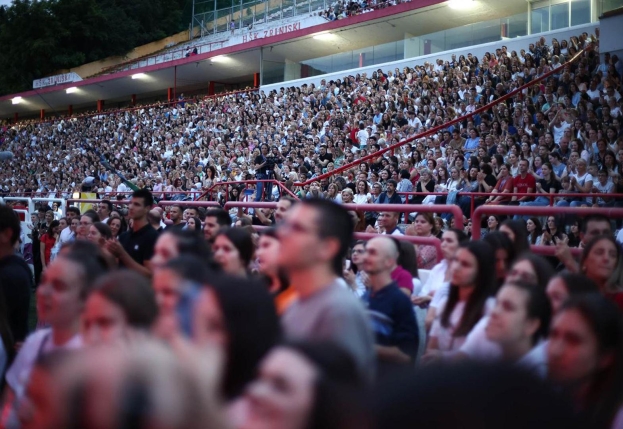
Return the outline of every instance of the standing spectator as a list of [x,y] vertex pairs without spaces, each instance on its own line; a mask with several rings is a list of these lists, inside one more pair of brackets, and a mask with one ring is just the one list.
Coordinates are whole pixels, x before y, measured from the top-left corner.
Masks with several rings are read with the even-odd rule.
[[50,224],[45,234],[41,236],[41,241],[40,252],[43,270],[45,270],[49,264],[51,257],[52,249],[56,243],[59,235],[59,221],[54,220]]
[[216,235],[220,229],[230,227],[232,223],[231,217],[228,212],[219,208],[211,209],[206,212],[203,230],[206,241],[211,243],[215,240]]
[[15,342],[20,343],[24,341],[28,332],[28,317],[31,291],[34,287],[32,273],[29,267],[23,259],[15,254],[14,247],[19,237],[20,231],[20,221],[16,213],[9,207],[5,205],[0,205],[0,290],[7,305],[7,318],[9,327]]
[[369,381],[374,371],[374,359],[373,340],[364,309],[362,305],[355,296],[338,283],[338,279],[342,272],[342,261],[352,240],[353,222],[346,210],[332,202],[316,199],[304,200],[292,208],[287,218],[279,227],[278,232],[281,242],[280,264],[289,276],[298,293],[299,297],[284,314],[282,321],[287,337],[311,340],[325,340],[334,342],[346,349],[356,362],[359,373]]
[[150,259],[153,255],[155,243],[158,238],[158,234],[154,228],[150,225],[147,219],[147,215],[153,206],[154,202],[151,192],[145,189],[141,189],[136,191],[132,194],[129,211],[129,215],[132,221],[132,228],[121,235],[118,241],[110,240],[106,243],[106,250],[119,259],[120,265],[138,272],[147,276],[151,275]]

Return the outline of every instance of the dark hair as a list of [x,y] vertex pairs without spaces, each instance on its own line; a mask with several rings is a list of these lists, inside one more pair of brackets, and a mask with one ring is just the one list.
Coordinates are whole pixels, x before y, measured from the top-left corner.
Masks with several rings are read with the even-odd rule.
[[314,366],[317,374],[314,384],[313,404],[307,424],[305,429],[337,429],[349,427],[365,427],[366,413],[361,409],[362,397],[361,392],[363,386],[352,357],[341,346],[331,342],[324,341],[310,342],[297,341],[284,343],[278,347],[288,349],[302,357]]
[[527,235],[526,222],[523,220],[518,220],[506,219],[501,225],[509,228],[513,232],[515,236],[515,240],[512,240],[515,251],[515,255],[518,255],[530,249],[529,247]]
[[539,319],[539,327],[532,336],[532,346],[536,345],[540,340],[547,337],[552,316],[552,310],[550,302],[545,292],[545,288],[540,285],[521,281],[515,281],[517,282],[507,283],[503,286],[509,286],[517,288],[524,291],[528,294],[528,299],[526,305],[527,318],[534,320]]
[[4,232],[7,228],[12,230],[11,239],[10,241],[12,246],[16,243],[20,236],[21,231],[21,227],[20,220],[16,212],[10,207],[6,205],[0,205],[0,232]]
[[467,361],[454,365],[430,366],[417,371],[404,370],[382,380],[369,406],[376,411],[374,428],[410,429],[415,427],[430,428],[451,428],[472,429],[495,428],[516,429],[547,429],[557,427],[576,429],[582,427],[575,416],[571,405],[548,386],[517,368],[486,363],[476,363]]
[[93,285],[101,276],[107,272],[108,266],[105,258],[98,246],[86,240],[78,240],[66,246],[68,250],[59,256],[79,266],[81,270],[80,277],[82,281],[80,287],[80,298],[85,301]]
[[157,318],[158,314],[158,308],[154,292],[148,279],[134,271],[126,270],[118,270],[105,275],[98,280],[94,285],[91,294],[96,293],[101,295],[109,301],[115,304],[121,308],[128,324],[134,328],[149,329]]
[[222,227],[228,227],[231,225],[232,221],[231,217],[227,211],[223,209],[219,208],[213,208],[215,209],[210,209],[205,213],[205,218],[212,217],[216,218],[217,224]]
[[196,234],[202,237],[203,237],[202,228],[202,224],[201,220],[197,217],[190,217],[186,220],[188,224],[188,220],[193,219],[195,223],[195,229],[190,229],[186,228],[188,231]]
[[176,241],[176,246],[179,254],[191,255],[198,258],[204,264],[213,270],[219,270],[218,264],[214,263],[212,252],[207,242],[201,237],[196,234],[192,231],[176,229],[168,229],[163,234],[169,234],[175,237]]
[[[279,267],[277,274],[278,279],[280,283],[279,290],[275,291],[274,294],[278,294],[283,291],[287,289],[290,285],[290,280],[286,272],[283,268]],[[276,228],[268,228],[260,232],[260,237],[264,236],[279,240]],[[264,276],[268,286],[270,286],[272,281],[268,276]]]
[[107,224],[100,222],[96,222],[91,225],[96,228],[101,235],[106,239],[111,239],[112,237],[112,233],[110,228]]
[[469,237],[468,236],[464,231],[464,230],[456,228],[448,228],[445,232],[451,232],[455,234],[458,242],[460,244],[469,241]]
[[601,235],[595,237],[587,243],[582,253],[580,261],[580,267],[583,267],[585,262],[593,247],[599,242],[604,240],[608,241],[613,244],[617,252],[617,264],[618,266],[621,254],[621,248],[618,242],[610,235]]
[[394,241],[396,245],[399,252],[397,263],[399,265],[403,268],[410,273],[413,278],[419,278],[418,271],[416,252],[415,248],[413,244],[407,241],[397,239],[390,236]]
[[231,399],[241,394],[246,384],[256,376],[257,365],[267,352],[279,340],[281,333],[280,325],[273,300],[264,287],[258,281],[224,275],[214,278],[207,286],[215,293],[222,313],[228,337],[226,362],[223,379],[223,393],[226,398]]
[[[484,312],[484,307],[486,301],[493,291],[495,280],[495,270],[490,269],[491,261],[494,261],[494,252],[490,245],[483,241],[470,241],[459,244],[459,249],[466,249],[476,258],[478,266],[476,278],[474,282],[474,289],[467,301],[463,314],[459,323],[454,332],[454,336],[459,337],[466,336],[481,318]],[[441,315],[441,324],[446,328],[450,326],[450,316],[458,302],[459,298],[459,291],[457,286],[451,284],[448,298],[444,310]]]
[[570,298],[571,297],[589,293],[600,293],[599,289],[595,282],[588,278],[583,274],[573,273],[564,271],[556,276],[561,279],[564,283]]
[[107,206],[107,210],[110,212],[114,211],[113,210],[113,205],[111,201],[109,200],[104,200],[104,199],[100,201],[100,204],[105,204]]
[[597,346],[600,354],[612,353],[613,357],[612,362],[607,368],[599,368],[593,374],[593,379],[588,389],[585,405],[589,412],[591,423],[590,427],[610,427],[615,416],[618,411],[623,400],[623,320],[619,308],[610,300],[599,294],[587,294],[569,299],[559,312],[570,311],[577,311],[589,326],[597,340]]
[[[337,239],[339,244],[339,251],[333,256],[332,265],[334,273],[341,276],[342,272],[342,262],[348,251],[353,235],[354,226],[352,218],[346,209],[339,205],[331,201],[317,198],[311,198],[303,201],[299,204],[312,208],[317,212],[316,220],[316,224],[320,238],[325,239],[330,238]],[[326,223],[327,218],[332,220]]]
[[555,272],[551,264],[547,260],[540,256],[532,253],[525,252],[520,255],[514,260],[513,265],[521,261],[528,261],[532,266],[536,274],[537,278],[537,282],[538,286],[545,290],[549,281],[554,276]]
[[537,238],[541,236],[543,231],[542,230],[542,226],[540,221],[538,217],[532,217],[528,219],[533,222],[535,225],[535,229],[529,236],[529,244],[536,244],[536,242]]
[[604,222],[608,223],[609,226],[610,224],[610,219],[604,215],[598,214],[593,214],[586,216],[581,223],[581,227],[580,232],[584,235],[587,231],[587,226],[589,222]]
[[78,216],[82,215],[81,214],[80,209],[78,207],[72,206],[67,208],[66,213],[72,212]]
[[207,265],[204,260],[191,253],[184,253],[179,256],[167,262],[163,268],[172,270],[182,278],[199,284],[203,284],[208,282],[220,268],[214,263]]
[[119,235],[122,233],[127,231],[128,227],[127,223],[123,217],[109,217],[106,222],[106,223],[110,228],[112,221],[116,219],[120,221],[120,224]]
[[219,236],[224,236],[235,246],[238,251],[244,266],[247,267],[250,263],[255,250],[253,240],[250,232],[243,228],[225,228],[219,230],[215,236],[215,240]]
[[154,199],[152,193],[148,190],[144,188],[134,191],[132,194],[132,198],[138,198],[143,199],[143,202],[144,206],[153,206],[154,204]]
[[[494,258],[496,252],[501,249],[506,251],[507,255],[506,264],[508,269],[516,257],[515,249],[511,240],[507,235],[497,230],[486,235],[482,240],[490,245],[494,253]],[[497,279],[498,287],[504,282],[504,278],[500,279]],[[490,292],[494,293],[497,291],[492,291]]]
[[46,232],[49,237],[53,237],[54,231],[53,233],[53,229],[59,226],[60,224],[61,223],[57,220],[53,220],[48,227],[47,231]]
[[98,213],[91,209],[86,211],[80,217],[85,216],[91,219],[92,223],[100,222],[100,219]]

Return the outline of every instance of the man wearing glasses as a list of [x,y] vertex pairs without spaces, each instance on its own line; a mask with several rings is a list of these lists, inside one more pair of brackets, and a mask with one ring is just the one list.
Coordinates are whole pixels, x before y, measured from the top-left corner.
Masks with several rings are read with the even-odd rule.
[[282,318],[285,333],[288,338],[317,341],[331,341],[338,344],[351,354],[357,365],[359,371],[366,379],[370,379],[374,371],[375,361],[372,335],[363,305],[356,297],[338,282],[343,271],[342,262],[352,241],[353,222],[347,211],[331,201],[319,199],[309,199],[301,202],[290,209],[285,219],[278,229],[279,238],[281,242],[279,264],[287,273],[298,293],[299,299],[291,305]]

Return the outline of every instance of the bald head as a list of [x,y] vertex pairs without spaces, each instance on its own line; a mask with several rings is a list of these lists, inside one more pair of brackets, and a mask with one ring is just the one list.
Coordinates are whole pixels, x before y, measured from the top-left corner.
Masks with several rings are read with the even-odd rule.
[[380,236],[374,238],[367,242],[365,252],[363,267],[365,272],[372,276],[381,275],[390,275],[396,266],[399,254],[399,251],[393,239],[385,236]]

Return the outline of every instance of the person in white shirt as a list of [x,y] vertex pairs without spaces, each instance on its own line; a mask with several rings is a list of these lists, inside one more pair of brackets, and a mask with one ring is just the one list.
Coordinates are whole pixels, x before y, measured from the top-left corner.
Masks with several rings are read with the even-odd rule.
[[364,148],[367,147],[367,143],[369,136],[369,134],[365,127],[364,123],[362,121],[359,125],[359,130],[356,135],[360,148]]
[[542,378],[547,375],[547,359],[543,342],[546,338],[552,314],[551,306],[544,289],[536,284],[520,281],[505,284],[498,293],[496,299],[496,304],[488,318],[485,330],[487,339],[499,345],[501,352],[501,359],[514,364]]
[[59,241],[61,246],[66,243],[72,242],[75,237],[77,225],[72,225],[72,222],[75,218],[79,223],[80,211],[77,207],[69,207],[67,210],[67,216],[66,214],[67,222],[67,227],[62,230],[59,236]]
[[[41,282],[37,290],[37,308],[39,321],[50,325],[50,327],[36,331],[27,338],[6,374],[6,397],[5,406],[10,407],[20,402],[23,397],[33,366],[40,357],[56,350],[64,349],[68,350],[80,348],[82,344],[80,333],[80,319],[87,293],[93,283],[104,271],[104,267],[93,255],[97,255],[97,248],[89,243],[79,243],[79,249],[70,248],[52,261],[43,274]],[[15,410],[5,409],[2,416],[14,415]]]
[[490,245],[482,241],[461,243],[450,265],[450,290],[447,299],[440,305],[438,314],[431,329],[427,351],[423,358],[424,363],[456,356],[466,337],[482,317],[486,315],[489,309],[493,307],[493,300],[488,296],[494,285],[495,279],[495,270],[491,270],[491,261],[494,261],[494,252]]
[[427,333],[428,332],[435,318],[437,309],[440,303],[447,298],[449,289],[450,271],[450,262],[458,249],[460,244],[468,241],[468,237],[462,230],[456,229],[449,229],[443,233],[441,240],[441,248],[444,259],[432,268],[428,278],[417,296],[412,296],[412,303],[416,306],[423,308],[428,307],[425,325]]

